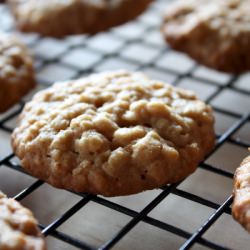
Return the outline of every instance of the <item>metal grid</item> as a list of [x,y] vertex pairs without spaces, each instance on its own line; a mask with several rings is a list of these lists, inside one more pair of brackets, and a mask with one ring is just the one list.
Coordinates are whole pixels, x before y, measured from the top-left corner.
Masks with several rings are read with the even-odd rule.
[[[139,69],[157,78],[170,82],[174,85],[195,90],[201,98],[213,106],[218,118],[224,117],[232,122],[226,127],[217,132],[217,143],[214,150],[198,167],[209,173],[232,180],[234,172],[225,166],[218,166],[211,160],[221,149],[226,143],[244,150],[250,146],[250,140],[240,135],[242,130],[247,130],[250,120],[250,89],[247,83],[249,75],[234,76],[220,73],[207,69],[197,64],[185,56],[169,49],[165,44],[160,36],[158,29],[161,21],[159,13],[170,1],[158,0],[143,16],[128,24],[93,37],[77,36],[59,40],[48,38],[41,38],[34,34],[28,35],[18,34],[33,52],[36,60],[37,79],[40,83],[38,89],[45,88],[54,81],[75,78],[94,72],[108,69],[121,68],[127,68],[133,70]],[[132,209],[128,206],[107,198],[87,194],[66,192],[78,198],[76,202],[47,224],[40,225],[43,235],[52,237],[67,244],[67,250],[75,247],[81,249],[109,249],[114,247],[141,222],[145,223],[159,229],[164,233],[177,236],[183,239],[178,249],[188,249],[197,246],[193,249],[227,249],[235,247],[215,242],[204,236],[224,214],[231,215],[232,195],[226,196],[224,201],[216,202],[193,192],[182,188],[182,184],[191,176],[182,182],[164,187],[140,209]],[[90,203],[96,203],[102,209],[106,208],[128,217],[128,221],[122,225],[107,239],[99,245],[94,245],[80,237],[75,237],[58,228]],[[185,230],[177,225],[156,218],[149,214],[171,195],[175,196],[212,209],[210,214],[192,231]],[[0,188],[7,192],[5,183],[1,177],[1,168],[9,168],[22,174],[27,175],[20,166],[18,161],[8,147],[11,133],[16,123],[16,119],[21,111],[24,104],[33,95],[31,94],[8,112],[0,116]],[[42,181],[32,179],[29,184],[12,193],[13,198],[22,202],[45,185]],[[0,6],[0,28],[8,32],[13,32],[13,22],[5,6]],[[166,249],[172,249],[177,248],[169,245],[165,242]],[[226,228],[223,234],[231,233]],[[143,246],[143,238],[138,239]],[[180,201],[176,206],[183,206]],[[151,249],[144,245],[143,249]],[[56,192],[65,192],[60,189]],[[81,224],[84,228],[84,220]],[[106,228],[110,227],[106,224]]]

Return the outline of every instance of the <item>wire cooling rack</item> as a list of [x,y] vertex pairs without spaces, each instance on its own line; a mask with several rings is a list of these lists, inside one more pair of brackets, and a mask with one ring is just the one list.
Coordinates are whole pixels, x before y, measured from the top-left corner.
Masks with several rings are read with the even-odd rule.
[[[39,84],[36,90],[7,112],[0,116],[0,189],[31,209],[39,220],[41,229],[47,240],[49,249],[204,249],[249,249],[249,235],[231,218],[232,188],[232,181],[234,170],[248,153],[246,149],[250,146],[250,88],[248,83],[250,74],[235,76],[217,72],[198,65],[186,56],[170,49],[164,42],[159,31],[162,9],[166,8],[170,1],[157,0],[146,13],[133,22],[92,37],[82,36],[68,37],[62,40],[40,37],[34,34],[25,35],[16,32],[13,25],[13,21],[5,4],[0,7],[0,29],[9,32],[15,32],[27,44],[34,55],[37,77]],[[180,183],[169,185],[160,189],[126,197],[108,198],[56,189],[26,174],[21,168],[10,147],[10,135],[16,124],[17,118],[24,104],[37,91],[46,87],[56,81],[77,78],[89,73],[118,68],[125,68],[131,70],[141,70],[154,77],[184,88],[193,89],[204,100],[214,108],[216,119],[217,144],[214,150],[199,167],[195,173]]]

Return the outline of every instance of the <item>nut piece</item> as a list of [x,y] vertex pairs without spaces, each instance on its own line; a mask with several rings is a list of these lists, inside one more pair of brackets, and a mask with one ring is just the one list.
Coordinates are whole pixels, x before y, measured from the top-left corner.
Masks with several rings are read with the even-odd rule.
[[250,53],[249,49],[250,43],[250,0],[179,0],[171,5],[166,11],[164,23],[162,27],[162,31],[168,44],[175,49],[186,53],[199,62],[207,66],[218,70],[235,73],[239,73],[250,69]]
[[235,173],[234,182],[234,200],[232,208],[232,212],[233,216],[243,227],[250,232],[250,156],[248,156],[248,157],[244,159],[240,166],[241,167],[238,167]]
[[0,244],[0,249],[5,250],[46,250],[45,242],[37,226],[37,222],[33,216],[30,210],[26,209],[19,203],[13,199],[9,199],[0,191]]
[[32,62],[31,58],[28,54],[27,48],[16,38],[12,36],[4,34],[0,34],[0,113],[5,111],[20,100],[29,90],[33,88],[35,84],[35,80]]
[[62,37],[66,35],[86,33],[91,34],[106,30],[114,26],[116,26],[131,20],[135,18],[143,12],[153,0],[99,0],[95,1],[85,0],[69,0],[65,1],[57,0],[42,0],[44,1],[30,0],[23,1],[17,0],[8,0],[12,11],[16,19],[18,28],[26,32],[37,32],[43,35],[47,36]]
[[123,195],[130,194],[162,186],[166,184],[179,181],[194,171],[198,164],[209,151],[213,148],[215,139],[213,125],[214,121],[211,108],[201,101],[191,92],[175,88],[168,84],[158,81],[149,79],[141,73],[132,73],[125,71],[117,71],[92,75],[86,78],[57,84],[35,95],[32,101],[25,106],[20,118],[20,123],[12,135],[12,143],[15,153],[21,160],[23,167],[33,175],[55,186],[81,192],[86,192],[108,196]]

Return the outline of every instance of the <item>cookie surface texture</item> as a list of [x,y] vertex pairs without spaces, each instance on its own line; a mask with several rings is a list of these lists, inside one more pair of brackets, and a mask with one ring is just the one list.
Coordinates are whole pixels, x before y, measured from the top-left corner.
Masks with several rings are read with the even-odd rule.
[[249,49],[250,43],[250,0],[180,0],[175,2],[166,10],[164,23],[162,27],[162,31],[168,44],[175,49],[186,53],[199,62],[209,67],[222,71],[233,73],[239,73],[250,70],[250,53]]
[[13,199],[9,199],[0,191],[0,244],[0,249],[7,250],[45,250],[46,248],[44,239],[37,225],[37,222],[32,213],[26,208],[25,208],[18,202]]
[[34,87],[35,81],[33,69],[32,60],[28,53],[27,48],[16,38],[10,35],[0,34],[0,97],[0,113],[5,111],[20,100],[28,91]]
[[26,105],[20,117],[20,123],[12,135],[12,143],[15,153],[21,160],[23,167],[33,175],[57,187],[108,196],[125,195],[159,187],[168,183],[178,182],[194,171],[198,164],[213,147],[214,139],[213,118],[211,108],[201,101],[191,92],[175,88],[168,84],[147,78],[144,74],[124,71],[116,71],[92,75],[88,77],[73,81],[58,83],[47,89],[36,94],[31,102]]
[[30,0],[23,1],[17,0],[8,0],[17,22],[17,26],[23,31],[30,32],[37,32],[43,35],[47,36],[62,37],[66,35],[79,34],[83,33],[92,34],[109,29],[110,28],[124,23],[133,19],[142,13],[149,5],[154,0],[97,0],[93,1],[87,0],[69,0],[65,1],[57,0],[42,0],[44,1]]
[[248,157],[244,159],[240,166],[236,171],[234,179],[234,200],[232,208],[232,212],[233,216],[244,228],[250,232],[250,177],[250,156],[248,156]]

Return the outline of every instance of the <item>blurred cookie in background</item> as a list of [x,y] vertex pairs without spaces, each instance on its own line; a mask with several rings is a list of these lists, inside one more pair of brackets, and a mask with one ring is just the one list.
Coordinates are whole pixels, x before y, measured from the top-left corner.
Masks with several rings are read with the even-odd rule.
[[37,222],[33,215],[31,211],[23,207],[20,203],[13,199],[8,198],[0,191],[0,244],[0,249],[7,250],[45,250],[46,248],[44,239],[37,225]]
[[82,0],[71,0],[67,1],[53,0],[45,0],[41,1],[33,0],[22,1],[16,0],[9,0],[8,3],[9,3],[17,23],[17,27],[24,32],[36,32],[45,36],[62,37],[68,35],[87,33],[88,34],[94,34],[98,32],[103,31],[115,26],[122,24],[135,18],[145,10],[153,0],[100,0],[96,1]]
[[2,34],[0,36],[0,112],[5,112],[9,108],[16,103],[35,86],[35,76],[34,74],[32,58],[31,58],[25,45],[12,35]]
[[250,14],[250,0],[180,0],[175,2],[166,10],[164,22],[162,28],[163,35],[170,46],[175,49],[186,53],[191,57],[195,59],[200,63],[212,68],[222,71],[233,73],[240,73],[250,69]]
[[249,232],[250,232],[250,177],[249,179],[250,173],[250,155],[243,160],[243,161],[240,166],[241,167],[238,167],[235,173],[234,182],[234,202],[232,208],[232,213],[235,219]]

